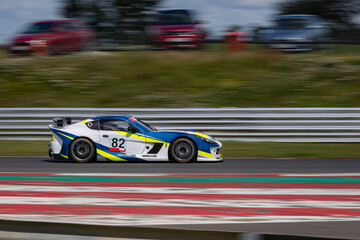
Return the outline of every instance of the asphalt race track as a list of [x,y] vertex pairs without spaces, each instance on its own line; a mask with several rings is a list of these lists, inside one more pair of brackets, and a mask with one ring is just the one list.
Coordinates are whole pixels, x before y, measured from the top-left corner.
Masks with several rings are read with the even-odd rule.
[[182,164],[161,162],[151,163],[152,162],[144,163],[102,162],[94,163],[81,164],[70,161],[58,160],[53,160],[46,157],[0,157],[0,172],[50,172],[73,173],[166,173],[353,173],[360,172],[360,159],[265,159],[261,158],[257,159],[226,159],[222,162],[200,163],[194,163]]
[[[48,157],[0,157],[0,172],[4,173],[8,172],[29,173],[124,173],[128,174],[137,173],[137,175],[156,174],[160,173],[165,174],[177,173],[188,174],[198,173],[207,174],[307,174],[317,174],[318,177],[322,175],[331,174],[346,178],[353,173],[360,173],[360,159],[267,159],[259,158],[227,159],[223,162],[211,163],[197,163],[183,164],[158,162],[154,163],[136,163],[104,162],[81,164],[70,161],[56,160],[49,159]],[[161,228],[201,230],[208,230],[238,232],[251,232],[302,236],[323,237],[341,239],[360,239],[359,229],[360,225],[360,221],[356,220],[324,221],[315,220],[312,222],[273,222],[213,224],[194,224],[158,225],[149,227]],[[19,185],[18,188],[25,187],[31,187],[26,185]],[[353,205],[355,209],[360,207]],[[329,190],[333,187],[329,185]],[[357,176],[360,174],[352,174]]]

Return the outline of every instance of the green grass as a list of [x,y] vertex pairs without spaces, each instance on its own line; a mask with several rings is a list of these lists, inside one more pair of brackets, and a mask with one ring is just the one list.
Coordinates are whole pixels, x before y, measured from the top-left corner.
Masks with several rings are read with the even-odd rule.
[[340,51],[328,50],[306,54],[282,54],[264,50],[252,45],[247,46],[251,51],[239,53],[227,53],[222,45],[210,45],[207,49],[200,51],[150,51],[128,52],[91,52],[53,57],[9,57],[4,52],[0,54],[0,107],[308,107],[347,107],[360,106],[360,67],[359,46],[338,46],[344,49]]
[[[358,150],[360,147],[360,143],[267,143],[269,142],[261,143],[229,142],[223,142],[223,146],[221,152],[225,158],[250,158],[255,157],[278,158],[360,158],[360,153]],[[48,147],[47,145],[48,141],[6,141],[2,140],[0,143],[0,156],[47,156]]]
[[16,140],[12,141],[0,140],[0,156],[48,156],[48,143],[50,140],[49,138],[49,141],[20,141]]

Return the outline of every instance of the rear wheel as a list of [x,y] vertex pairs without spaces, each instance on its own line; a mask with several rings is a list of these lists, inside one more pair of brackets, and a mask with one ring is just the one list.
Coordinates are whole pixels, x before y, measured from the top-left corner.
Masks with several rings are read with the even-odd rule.
[[81,163],[85,163],[90,162],[95,160],[95,154],[96,150],[94,144],[89,140],[85,138],[79,138],[75,140],[74,140],[70,146],[69,150],[71,159],[72,159],[77,162]]
[[193,162],[196,158],[196,145],[190,140],[186,138],[179,138],[172,143],[169,150],[170,160],[181,163]]

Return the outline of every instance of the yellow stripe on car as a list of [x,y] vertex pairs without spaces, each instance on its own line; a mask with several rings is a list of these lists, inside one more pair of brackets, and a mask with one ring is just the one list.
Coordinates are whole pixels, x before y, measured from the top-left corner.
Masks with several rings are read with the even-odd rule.
[[61,154],[60,155],[66,159],[67,159],[69,158],[65,155]]
[[121,158],[108,153],[99,149],[97,149],[97,153],[102,156],[113,161],[128,161],[126,160]]
[[87,120],[86,120],[79,121],[82,123],[86,123],[90,121]]
[[198,136],[205,137],[203,138],[211,139],[211,137],[205,134],[198,132],[196,132],[192,133]]
[[71,137],[59,132],[57,132],[57,133],[70,139],[72,140],[75,139]]
[[112,132],[120,134],[126,136],[134,138],[142,141],[154,143],[162,143],[166,146],[169,146],[170,144],[166,142],[154,139],[147,137],[140,136],[135,134],[123,131],[112,131]]
[[196,135],[202,137],[209,139],[211,139],[211,138],[210,136],[200,132],[190,132],[186,131],[174,130],[167,130],[167,132],[173,132],[184,133]]
[[198,151],[198,155],[205,156],[206,157],[213,158],[214,160],[214,158],[211,153],[204,152],[202,151]]
[[120,134],[126,136],[134,138],[145,141],[145,137],[136,135],[136,134],[131,133],[123,131],[110,131],[112,132]]

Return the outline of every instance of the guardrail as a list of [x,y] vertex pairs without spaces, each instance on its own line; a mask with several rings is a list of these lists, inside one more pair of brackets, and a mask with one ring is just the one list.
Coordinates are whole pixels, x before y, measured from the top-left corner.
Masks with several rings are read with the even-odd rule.
[[360,108],[0,108],[0,140],[50,140],[50,133],[48,126],[54,117],[72,117],[74,122],[99,115],[106,115],[127,114],[144,120],[159,129],[186,129],[202,131],[211,135],[221,140],[265,142],[360,142]]

